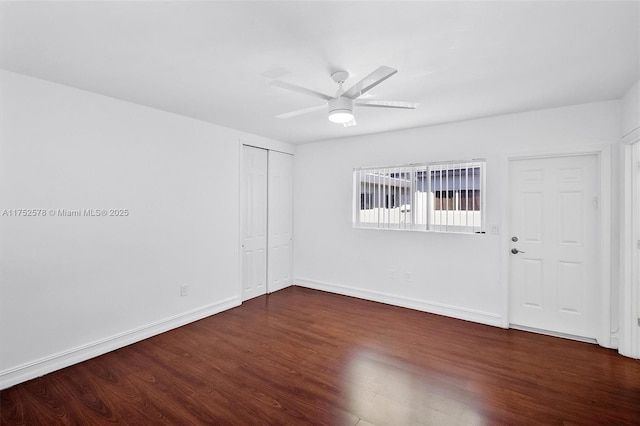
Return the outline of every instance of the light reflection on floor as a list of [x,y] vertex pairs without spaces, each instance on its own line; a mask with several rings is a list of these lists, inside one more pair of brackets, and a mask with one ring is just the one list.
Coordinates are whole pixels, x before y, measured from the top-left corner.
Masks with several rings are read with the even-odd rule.
[[345,410],[359,418],[357,426],[377,425],[482,425],[486,423],[477,408],[477,403],[470,398],[470,392],[465,392],[467,384],[462,381],[439,373],[427,371],[392,358],[382,356],[369,352],[353,353],[345,375],[347,394]]

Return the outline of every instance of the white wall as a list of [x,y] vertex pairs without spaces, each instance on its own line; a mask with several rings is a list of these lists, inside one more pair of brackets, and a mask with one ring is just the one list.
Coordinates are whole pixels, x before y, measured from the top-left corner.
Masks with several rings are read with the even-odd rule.
[[[4,71],[0,75],[1,90],[0,213],[6,209],[129,209],[128,217],[0,217],[0,387],[4,387],[239,304],[239,163],[240,141],[282,147],[280,143],[199,121]],[[188,284],[188,296],[180,297],[179,284]]]
[[[507,161],[509,154],[532,154],[548,151],[608,150],[620,137],[620,101],[612,101],[516,114],[430,127],[302,145],[296,150],[294,202],[295,284],[416,308],[495,325],[506,325],[507,301],[502,262],[508,230],[505,225]],[[352,192],[352,169],[356,167],[467,159],[487,158],[487,231],[497,224],[504,235],[469,235],[354,229],[351,224]],[[412,272],[412,281],[406,282],[406,272]]]

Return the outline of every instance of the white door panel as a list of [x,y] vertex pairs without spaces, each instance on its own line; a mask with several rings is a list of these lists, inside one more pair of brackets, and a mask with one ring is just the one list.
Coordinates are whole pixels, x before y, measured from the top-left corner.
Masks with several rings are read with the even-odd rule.
[[633,146],[632,163],[634,165],[632,175],[632,197],[631,201],[632,229],[632,238],[635,244],[631,249],[633,254],[631,264],[632,269],[631,274],[631,296],[635,295],[635,310],[632,309],[635,325],[633,319],[631,326],[635,331],[635,335],[631,339],[632,353],[635,353],[636,357],[640,358],[640,142],[635,142]]
[[293,156],[275,151],[269,151],[269,178],[268,229],[269,241],[268,274],[269,292],[273,292],[288,286],[292,285],[292,263],[293,187]]
[[510,255],[510,324],[594,339],[597,333],[598,259],[598,172],[596,155],[576,156],[512,161],[510,170],[511,236],[518,240],[511,242],[511,248],[519,251]]
[[243,145],[242,200],[242,297],[244,301],[266,293],[267,273],[267,165],[268,158],[266,150]]

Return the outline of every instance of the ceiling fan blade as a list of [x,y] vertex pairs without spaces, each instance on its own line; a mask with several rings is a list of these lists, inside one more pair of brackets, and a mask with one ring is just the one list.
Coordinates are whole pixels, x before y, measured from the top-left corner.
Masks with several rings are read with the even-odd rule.
[[277,115],[275,116],[278,118],[284,119],[304,114],[322,109],[327,109],[326,105],[322,105],[318,106],[315,106],[298,110],[290,112]]
[[355,126],[357,125],[355,117],[350,120],[350,121],[343,123],[343,126],[346,127],[350,127]]
[[386,66],[381,66],[343,93],[342,96],[347,97],[351,99],[355,99],[369,90],[382,82],[396,73],[397,73],[397,70]]
[[418,102],[391,101],[388,100],[369,100],[365,101],[359,101],[354,103],[354,105],[365,107],[393,108],[402,109],[415,109],[419,106]]
[[277,80],[273,80],[270,84],[277,87],[296,92],[308,95],[327,101],[333,98],[332,97],[319,92],[289,83],[283,81]]

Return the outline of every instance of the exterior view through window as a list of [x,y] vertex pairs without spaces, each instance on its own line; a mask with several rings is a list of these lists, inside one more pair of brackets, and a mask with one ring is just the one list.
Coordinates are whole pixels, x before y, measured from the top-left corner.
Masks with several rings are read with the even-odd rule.
[[485,161],[472,161],[422,164],[388,167],[355,169],[353,173],[354,187],[354,208],[353,223],[354,227],[471,233],[484,233],[485,188]]

